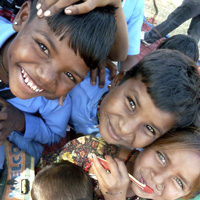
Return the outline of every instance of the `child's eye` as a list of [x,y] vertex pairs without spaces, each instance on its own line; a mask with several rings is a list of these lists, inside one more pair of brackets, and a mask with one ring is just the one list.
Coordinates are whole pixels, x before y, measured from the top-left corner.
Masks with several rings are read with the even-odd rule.
[[159,158],[163,164],[166,164],[166,160],[164,156],[159,152],[157,152],[159,157]]
[[177,177],[173,179],[175,179],[175,180],[182,189],[183,189],[183,185],[182,181],[178,178]]
[[69,72],[64,72],[68,77],[68,78],[74,82],[75,84],[76,82],[76,81],[73,75]]
[[149,131],[152,133],[154,134],[152,135],[155,135],[155,131],[154,130],[150,125],[146,125],[146,127],[148,130]]
[[38,43],[42,51],[47,55],[49,55],[49,51],[45,45],[41,43]]
[[135,110],[136,106],[133,100],[129,98],[128,99],[129,103],[133,111]]

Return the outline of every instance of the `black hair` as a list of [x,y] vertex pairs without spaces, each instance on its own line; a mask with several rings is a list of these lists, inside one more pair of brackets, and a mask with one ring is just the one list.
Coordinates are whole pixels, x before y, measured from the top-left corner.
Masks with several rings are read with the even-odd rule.
[[182,34],[178,34],[166,39],[162,42],[161,42],[157,48],[158,49],[172,49],[177,50],[191,58],[193,61],[197,62],[199,58],[199,51],[198,46],[196,42],[196,40],[189,36]]
[[[66,15],[64,12],[64,8],[54,15],[46,18],[48,24],[50,28],[55,34],[55,35],[60,36],[60,40],[66,37],[70,38],[69,39],[69,47],[73,49],[76,54],[79,53],[81,57],[89,68],[93,69],[97,67],[102,64],[108,55],[114,42],[116,33],[116,28],[115,12],[116,8],[110,5],[96,8],[89,13],[78,15]],[[35,7],[38,0],[34,0],[32,4],[29,19],[29,23],[36,15],[37,11]],[[81,3],[82,1],[77,2]]]
[[200,81],[198,73],[196,64],[189,58],[178,51],[174,50],[165,49],[161,49],[152,52],[144,57],[143,59],[127,72],[121,83],[121,84],[125,81],[130,78],[140,78],[143,83],[145,83],[148,92],[156,107],[163,111],[173,114],[177,120],[176,126],[173,128],[182,127],[186,127],[190,125],[195,121],[200,105],[199,90],[200,92]]
[[93,198],[93,187],[91,179],[87,173],[80,167],[68,161],[62,161],[62,162],[49,165],[45,167],[37,174],[32,187],[31,194],[32,200],[41,200],[39,199],[46,200],[56,199],[79,200],[92,200]]

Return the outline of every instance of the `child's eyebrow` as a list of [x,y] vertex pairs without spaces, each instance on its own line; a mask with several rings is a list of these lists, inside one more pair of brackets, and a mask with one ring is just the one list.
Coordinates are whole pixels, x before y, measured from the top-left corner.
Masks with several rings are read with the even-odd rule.
[[86,75],[83,76],[77,72],[73,70],[72,71],[73,73],[78,76],[81,80],[82,81],[83,81]]
[[[133,90],[132,91],[133,95],[135,99],[136,103],[140,109],[141,106],[140,101],[140,100],[139,96],[140,98],[140,96],[137,91]],[[153,128],[157,130],[157,132],[159,132],[161,136],[163,133],[153,122],[150,122],[150,125],[154,127]]]
[[48,35],[49,34],[47,34],[44,32],[40,30],[38,30],[39,33],[44,36],[44,37],[48,42],[52,48],[53,49],[57,52],[56,47],[55,45],[51,39]]
[[157,132],[159,132],[161,136],[163,133],[153,122],[149,123],[154,127],[155,130],[156,128]]

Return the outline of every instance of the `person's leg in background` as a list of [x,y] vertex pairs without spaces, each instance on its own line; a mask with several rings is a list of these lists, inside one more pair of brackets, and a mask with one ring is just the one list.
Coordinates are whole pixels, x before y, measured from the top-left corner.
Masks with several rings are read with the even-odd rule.
[[200,36],[200,13],[198,16],[194,17],[191,21],[188,31],[187,30],[188,35],[189,35],[196,40],[197,44],[199,42]]
[[154,27],[151,31],[145,32],[144,36],[144,40],[149,43],[153,43],[157,41],[159,39],[165,36],[169,33],[175,29],[183,23],[189,19],[194,17],[200,14],[200,1],[198,0],[184,0],[182,4],[178,7],[170,14],[168,15],[167,19],[157,26]]

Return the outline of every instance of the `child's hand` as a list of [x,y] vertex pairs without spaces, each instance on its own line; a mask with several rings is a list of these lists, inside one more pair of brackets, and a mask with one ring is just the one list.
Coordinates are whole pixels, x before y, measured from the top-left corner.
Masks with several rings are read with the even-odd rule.
[[39,0],[36,6],[36,7],[38,11],[37,15],[40,17],[46,16],[50,16],[54,14],[60,10],[61,8],[66,7],[65,10],[65,14],[69,15],[72,14],[81,14],[86,13],[92,10],[97,7],[101,7],[111,4],[117,7],[120,6],[121,2],[121,0],[86,0],[82,3],[77,5],[71,5],[73,4],[79,1],[80,0]]
[[97,72],[98,72],[99,80],[99,87],[102,88],[104,87],[105,82],[105,78],[106,72],[105,68],[108,68],[110,71],[110,75],[109,80],[111,80],[116,76],[117,72],[117,66],[108,58],[107,58],[104,64],[103,64],[99,67],[95,69],[91,70],[91,83],[92,85],[96,85]]
[[106,156],[106,160],[110,168],[110,173],[105,170],[96,157],[93,158],[93,163],[94,163],[93,167],[92,167],[97,178],[99,183],[100,189],[106,200],[113,199],[117,200],[121,200],[126,199],[126,195],[128,187],[130,182],[126,166],[125,166],[124,162],[116,158],[114,160],[111,156]]
[[0,99],[0,108],[1,106],[0,113],[0,145],[2,145],[11,132],[15,130],[21,132],[23,132],[25,128],[25,118],[23,113],[5,100],[1,98]]

